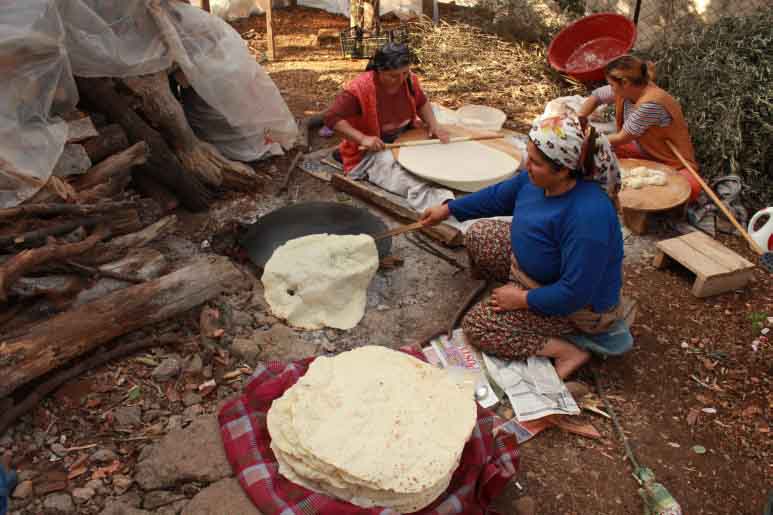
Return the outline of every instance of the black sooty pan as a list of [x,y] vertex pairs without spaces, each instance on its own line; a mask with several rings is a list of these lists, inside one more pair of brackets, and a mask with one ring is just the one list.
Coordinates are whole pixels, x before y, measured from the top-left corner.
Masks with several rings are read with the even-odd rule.
[[[375,236],[387,231],[387,227],[382,220],[367,210],[333,202],[304,202],[281,208],[264,215],[248,228],[240,240],[240,244],[245,248],[251,261],[262,269],[277,248],[290,240],[309,235],[323,233],[342,235],[366,234]],[[376,243],[380,260],[390,253],[392,243],[391,238],[384,238]]]

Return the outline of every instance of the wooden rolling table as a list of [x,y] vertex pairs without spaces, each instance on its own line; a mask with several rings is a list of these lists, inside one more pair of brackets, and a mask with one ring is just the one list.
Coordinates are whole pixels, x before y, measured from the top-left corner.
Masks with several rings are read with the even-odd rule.
[[622,210],[624,224],[635,234],[640,235],[646,233],[648,213],[667,211],[683,205],[689,199],[691,192],[690,183],[676,169],[664,164],[652,161],[636,159],[620,159],[620,165],[623,170],[628,170],[640,166],[665,172],[667,180],[666,186],[645,186],[639,189],[625,188],[619,193],[619,200]]

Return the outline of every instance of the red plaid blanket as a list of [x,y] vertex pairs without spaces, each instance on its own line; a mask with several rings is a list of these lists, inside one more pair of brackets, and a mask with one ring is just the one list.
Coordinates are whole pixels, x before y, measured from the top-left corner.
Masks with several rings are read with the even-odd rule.
[[[394,510],[379,508],[366,509],[309,490],[291,482],[279,474],[276,460],[270,448],[270,438],[266,425],[267,412],[273,400],[279,397],[303,375],[314,358],[289,363],[271,362],[258,366],[241,396],[229,401],[220,412],[219,421],[226,454],[243,488],[256,507],[265,515],[398,515]],[[500,419],[490,411],[478,407],[478,417],[476,426],[464,449],[460,464],[453,476],[448,489],[431,505],[417,513],[422,515],[485,514],[492,499],[501,493],[508,481],[516,472],[519,462],[519,451],[515,436],[506,432],[499,432],[495,437],[493,429]]]

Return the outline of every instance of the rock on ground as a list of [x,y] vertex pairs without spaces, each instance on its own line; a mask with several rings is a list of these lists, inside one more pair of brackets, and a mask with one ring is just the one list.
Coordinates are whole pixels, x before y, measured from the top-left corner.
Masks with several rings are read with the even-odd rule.
[[163,490],[159,490],[146,493],[142,505],[143,509],[153,510],[173,503],[184,499],[184,496],[173,492]]
[[151,375],[155,381],[165,382],[170,380],[179,374],[181,369],[181,364],[179,359],[175,358],[166,358],[152,371]]
[[80,504],[86,503],[96,495],[96,491],[93,489],[85,487],[86,488],[76,488],[72,490],[72,495],[76,502]]
[[43,503],[43,507],[47,510],[54,513],[70,513],[74,512],[75,508],[73,501],[69,494],[65,493],[55,493],[46,497]]
[[128,426],[139,426],[143,422],[141,421],[142,413],[140,406],[128,406],[117,408],[114,412],[115,422],[121,427]]
[[210,485],[193,498],[183,511],[181,515],[219,515],[224,514],[257,515],[262,514],[254,506],[235,478],[227,478]]
[[215,416],[205,416],[196,419],[186,428],[170,432],[158,443],[143,450],[135,472],[135,479],[143,490],[154,490],[172,487],[178,483],[194,481],[213,482],[231,475],[231,468],[225,456],[221,439],[219,426]]
[[236,338],[232,345],[232,352],[252,366],[259,360],[263,361],[276,360],[287,362],[305,358],[317,354],[318,344],[303,340],[295,331],[284,325],[278,324],[265,331],[258,331],[249,338]]
[[12,497],[16,499],[25,499],[29,497],[33,494],[33,481],[27,480],[19,483],[13,492]]
[[103,510],[99,515],[152,515],[151,512],[132,507],[132,506],[122,501],[109,501]]

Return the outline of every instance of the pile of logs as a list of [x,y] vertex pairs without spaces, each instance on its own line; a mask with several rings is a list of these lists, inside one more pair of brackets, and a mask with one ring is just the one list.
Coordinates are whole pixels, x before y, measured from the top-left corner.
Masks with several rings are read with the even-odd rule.
[[[73,360],[130,331],[182,313],[220,293],[228,285],[242,282],[240,271],[224,256],[206,256],[175,265],[161,252],[153,248],[152,242],[175,228],[177,220],[170,212],[178,206],[195,212],[207,209],[219,189],[251,190],[261,185],[262,178],[249,166],[225,158],[214,146],[198,139],[187,122],[182,106],[173,95],[167,71],[151,75],[127,78],[77,78],[81,101],[79,111],[68,114],[68,143],[50,179],[36,195],[15,207],[0,209],[0,433],[16,417],[31,407],[31,403],[87,364],[121,354],[117,348],[70,365]],[[20,403],[11,401],[12,394],[25,384],[37,385],[33,395]],[[53,377],[49,373],[68,363],[71,367]]]

